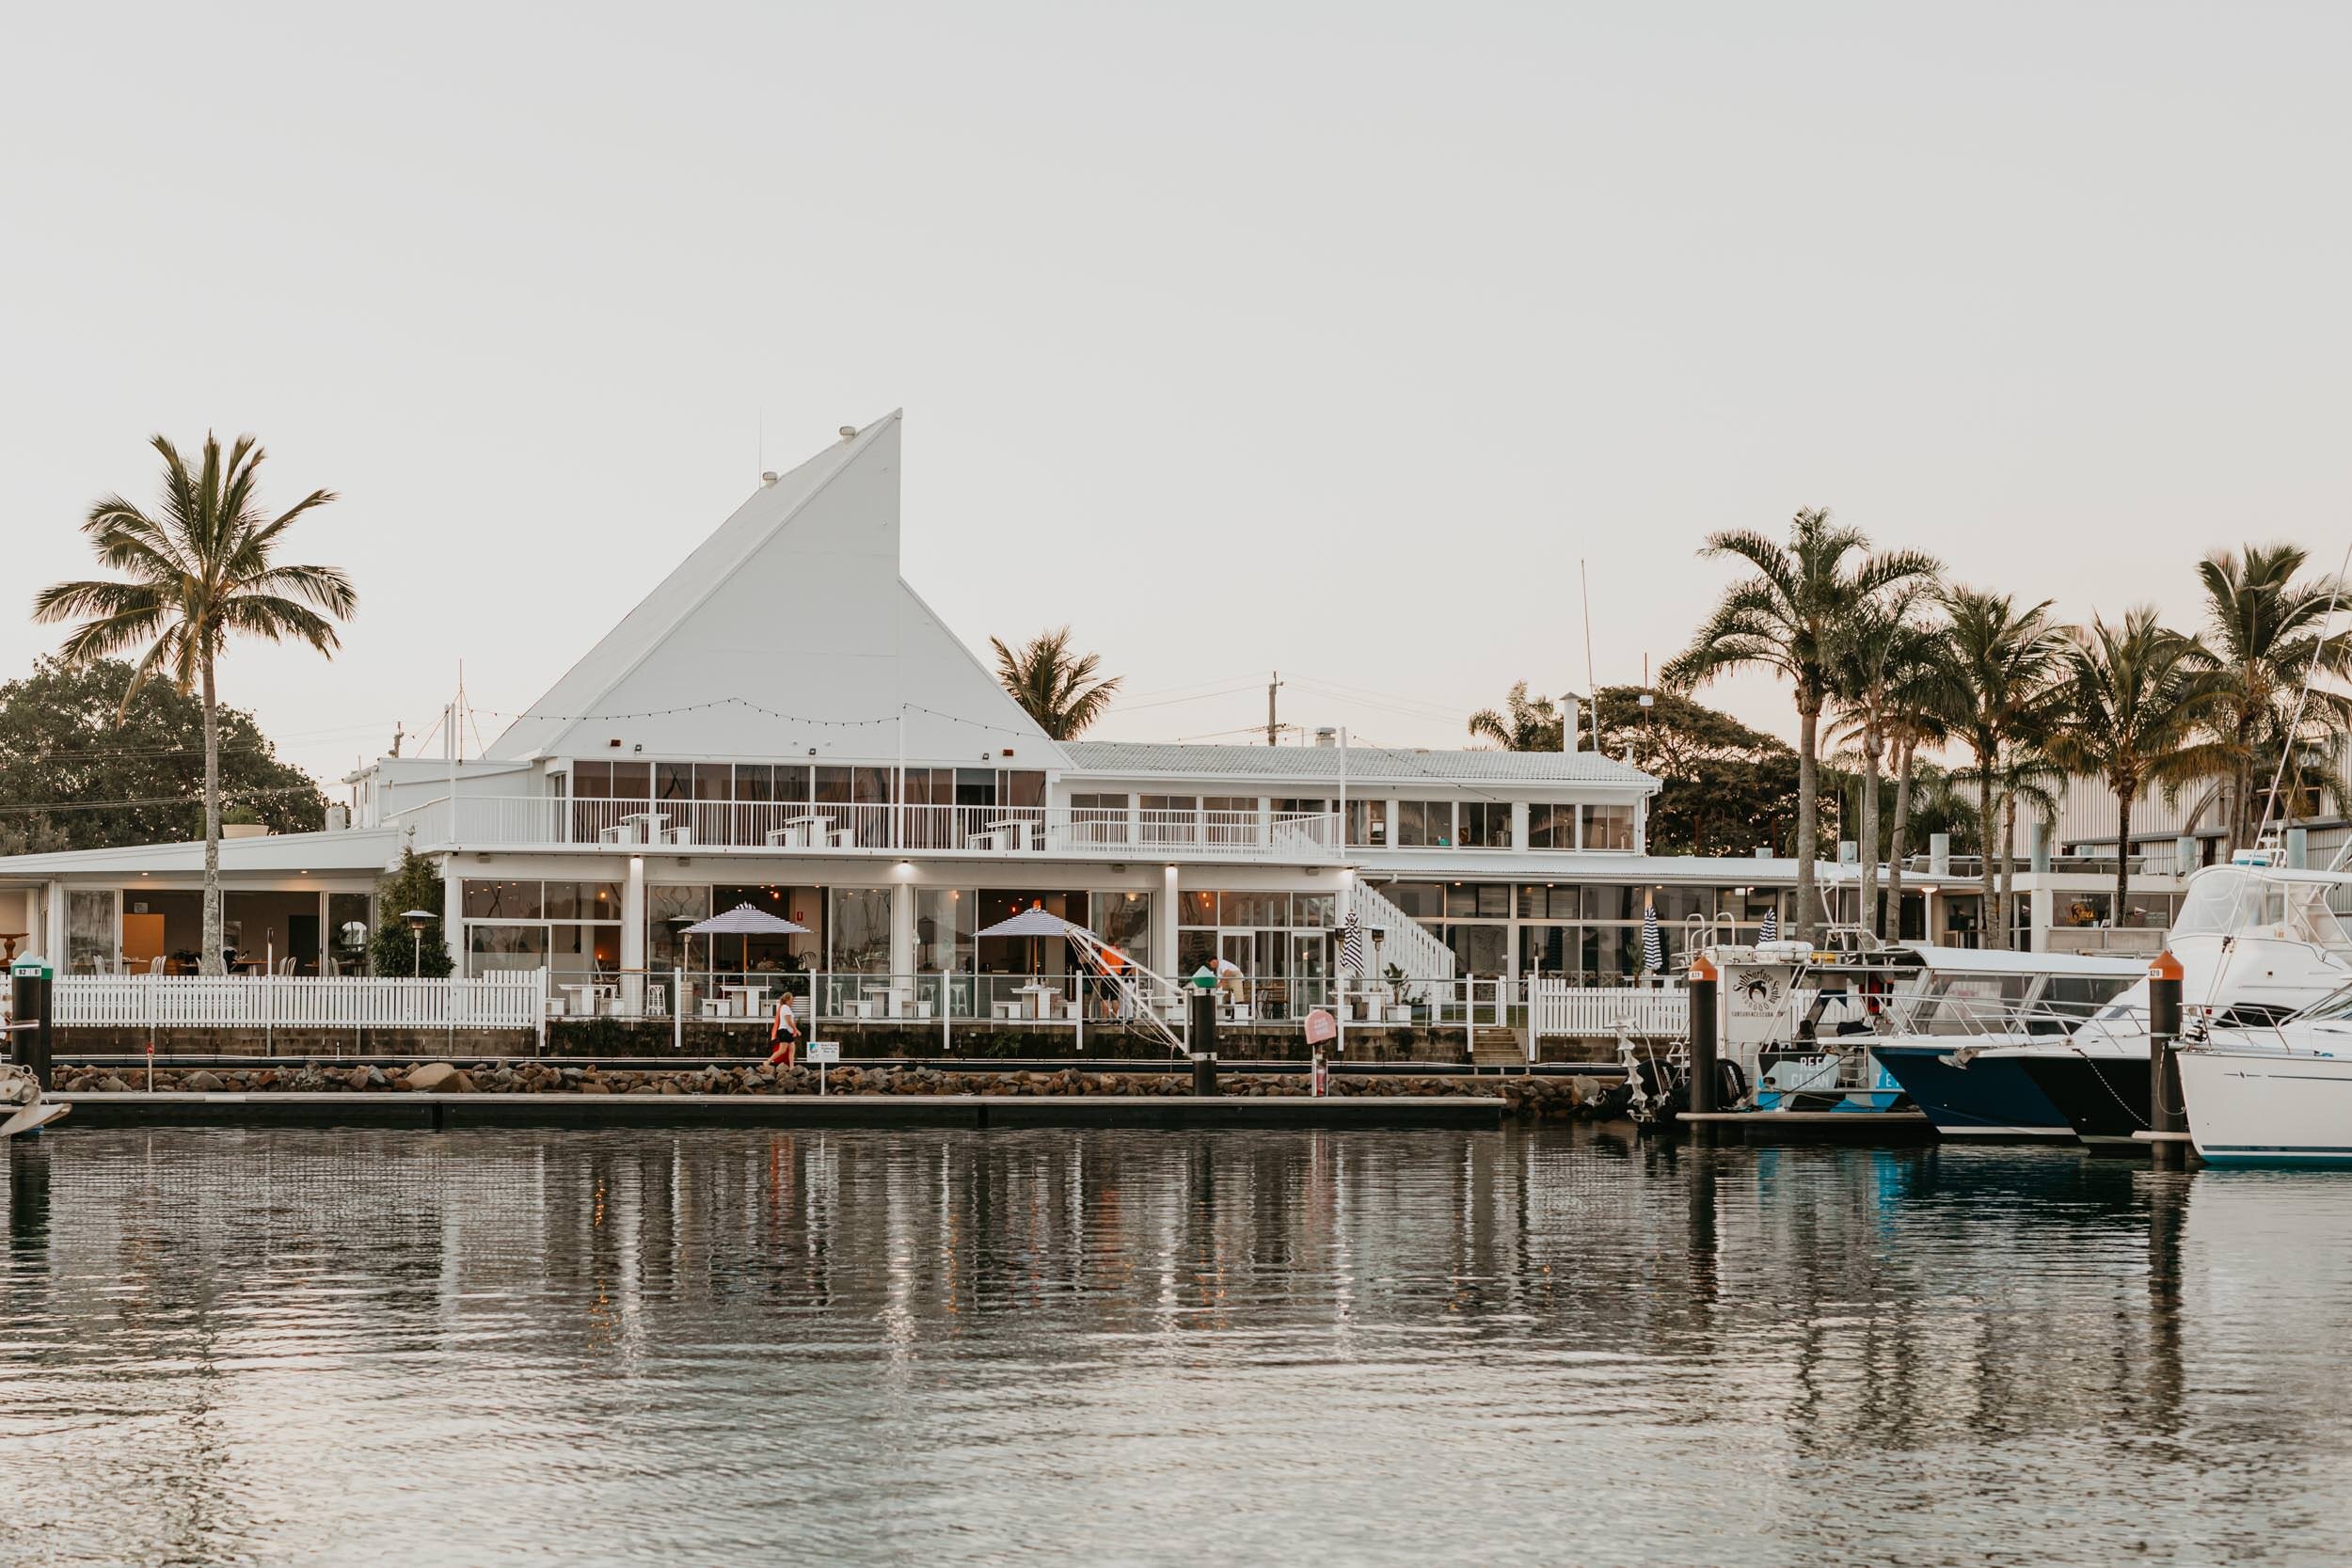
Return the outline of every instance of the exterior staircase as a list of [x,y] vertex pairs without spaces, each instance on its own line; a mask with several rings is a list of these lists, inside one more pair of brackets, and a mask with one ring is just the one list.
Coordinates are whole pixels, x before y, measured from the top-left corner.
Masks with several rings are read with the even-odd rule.
[[[1382,967],[1393,965],[1411,980],[1453,979],[1456,973],[1454,956],[1443,941],[1384,896],[1359,877],[1349,891],[1353,910],[1365,932],[1364,956],[1368,978],[1377,979]],[[1375,931],[1380,934],[1375,962]]]
[[1499,1025],[1477,1025],[1471,1033],[1471,1061],[1474,1066],[1524,1067],[1529,1060],[1526,1046],[1518,1030]]

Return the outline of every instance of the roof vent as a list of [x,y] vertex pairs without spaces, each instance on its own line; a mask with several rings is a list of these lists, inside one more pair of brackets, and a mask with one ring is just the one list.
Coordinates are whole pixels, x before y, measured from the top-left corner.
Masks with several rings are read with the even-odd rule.
[[1315,745],[1322,748],[1334,748],[1337,743],[1337,729],[1332,726],[1320,726],[1314,732]]
[[838,434],[842,439],[846,440],[853,438],[859,434],[856,426],[845,426],[839,427]]
[[777,483],[780,476],[777,472],[771,470],[761,472],[761,483],[763,486],[772,486]]

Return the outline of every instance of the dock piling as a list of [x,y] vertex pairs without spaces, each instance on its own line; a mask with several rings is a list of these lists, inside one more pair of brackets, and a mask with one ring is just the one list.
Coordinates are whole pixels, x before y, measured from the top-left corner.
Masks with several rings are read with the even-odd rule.
[[2150,964],[2150,1069],[2151,1099],[2149,1123],[2153,1162],[2161,1168],[2184,1163],[2184,1147],[2174,1135],[2184,1131],[2185,1117],[2175,1053],[2182,1024],[2184,966],[2167,948]]

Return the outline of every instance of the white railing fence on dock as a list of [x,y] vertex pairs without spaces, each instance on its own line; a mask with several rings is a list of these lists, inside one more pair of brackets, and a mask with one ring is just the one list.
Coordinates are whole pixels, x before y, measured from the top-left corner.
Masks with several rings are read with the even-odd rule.
[[1568,1037],[1594,1038],[1613,1037],[1622,1027],[1635,1038],[1679,1037],[1687,1034],[1689,1023],[1688,992],[1681,989],[1585,987],[1540,979],[1532,983],[1532,1026],[1534,1038]]
[[54,1022],[60,1027],[289,1029],[420,1028],[537,1031],[548,1011],[548,974],[544,969],[498,974],[465,979],[425,979],[362,976],[59,976],[54,984]]

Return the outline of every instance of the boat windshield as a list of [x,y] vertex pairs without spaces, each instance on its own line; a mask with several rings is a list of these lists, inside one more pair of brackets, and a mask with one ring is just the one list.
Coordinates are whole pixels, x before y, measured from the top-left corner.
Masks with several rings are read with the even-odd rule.
[[2266,877],[2261,867],[2209,867],[2191,879],[2172,936],[2240,934],[2265,928],[2281,928],[2291,938],[2311,942],[2329,951],[2352,955],[2352,941],[2326,901],[2330,883]]
[[1928,1035],[1963,1035],[2021,1032],[2041,1035],[2067,1034],[2111,1005],[2138,981],[2132,975],[1945,974],[1932,978],[1905,1020],[1906,1032]]
[[2307,1007],[2296,1017],[2306,1021],[2340,1021],[2352,1018],[2352,985],[2346,985]]

